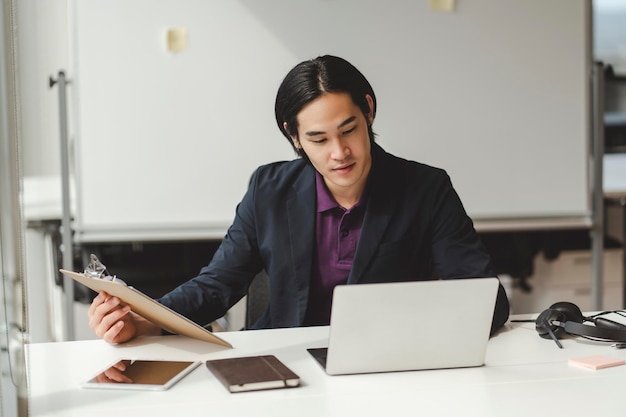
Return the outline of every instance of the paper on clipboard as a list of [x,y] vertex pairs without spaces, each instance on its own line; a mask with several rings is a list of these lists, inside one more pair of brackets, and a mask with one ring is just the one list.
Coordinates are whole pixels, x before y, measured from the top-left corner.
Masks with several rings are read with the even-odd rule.
[[134,288],[121,283],[90,277],[84,274],[60,269],[62,274],[71,278],[97,292],[104,291],[111,295],[119,298],[124,303],[130,306],[131,310],[158,325],[169,332],[183,335],[223,346],[232,348],[232,345],[209,331],[183,316],[163,305]]

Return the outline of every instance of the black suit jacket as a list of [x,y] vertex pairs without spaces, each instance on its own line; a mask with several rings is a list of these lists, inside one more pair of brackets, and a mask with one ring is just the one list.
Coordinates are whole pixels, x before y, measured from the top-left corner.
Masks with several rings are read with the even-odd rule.
[[[253,175],[248,191],[237,208],[234,221],[210,264],[202,269],[199,276],[183,284],[158,301],[202,325],[221,316],[246,294],[248,286],[257,273],[265,269],[270,281],[270,305],[254,328],[293,327],[304,325],[315,243],[316,193],[314,167],[299,159],[288,162],[280,162],[260,167]],[[439,279],[451,279],[495,276],[489,256],[480,241],[447,174],[443,170],[392,156],[375,144],[372,148],[373,164],[367,187],[367,204],[361,235],[347,284]],[[500,285],[492,329],[500,327],[508,319],[509,305],[505,292]]]

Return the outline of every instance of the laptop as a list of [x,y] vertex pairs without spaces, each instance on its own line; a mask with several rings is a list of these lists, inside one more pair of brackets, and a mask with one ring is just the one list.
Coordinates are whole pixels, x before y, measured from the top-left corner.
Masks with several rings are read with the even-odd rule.
[[307,349],[330,375],[352,374],[480,366],[484,364],[498,289],[498,278],[473,278],[467,279],[366,284],[337,286],[334,290],[328,348]]

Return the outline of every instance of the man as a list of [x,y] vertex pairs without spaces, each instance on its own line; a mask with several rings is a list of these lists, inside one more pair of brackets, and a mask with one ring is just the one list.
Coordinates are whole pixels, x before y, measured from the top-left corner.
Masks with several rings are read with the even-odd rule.
[[[496,276],[490,260],[445,171],[390,155],[374,142],[373,124],[376,112],[376,97],[370,83],[352,64],[338,57],[324,56],[298,64],[288,73],[278,90],[275,106],[276,122],[301,159],[262,166],[253,174],[248,191],[237,208],[234,221],[210,264],[202,269],[199,276],[181,285],[160,299],[161,303],[202,325],[217,319],[246,294],[249,283],[264,268],[270,280],[270,304],[253,328],[291,327],[329,324],[332,290],[337,285],[379,282],[469,278]],[[123,342],[141,334],[160,334],[159,327],[133,313],[116,298],[101,292],[94,300],[89,310],[90,325],[99,336],[110,342]],[[500,285],[491,331],[503,325],[509,315],[509,305],[504,289]]]

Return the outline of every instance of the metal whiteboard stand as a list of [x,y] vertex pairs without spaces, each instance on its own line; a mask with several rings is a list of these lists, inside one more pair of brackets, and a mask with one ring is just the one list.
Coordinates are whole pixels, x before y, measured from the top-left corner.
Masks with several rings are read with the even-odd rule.
[[604,201],[603,178],[604,138],[604,74],[605,66],[601,63],[595,62],[592,69],[592,120],[591,149],[592,155],[591,168],[592,224],[591,228],[592,272],[591,292],[592,310],[599,311],[603,309],[603,276],[604,228]]
[[[57,79],[49,78],[49,87],[51,88],[58,84],[60,133],[61,167],[62,203],[62,241],[63,269],[73,271],[73,243],[71,223],[70,189],[69,172],[69,152],[67,120],[67,110],[66,87],[68,82],[63,71],[59,71]],[[63,286],[65,297],[64,316],[65,320],[64,331],[65,340],[74,340],[74,286],[72,278],[63,276]]]

